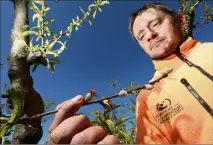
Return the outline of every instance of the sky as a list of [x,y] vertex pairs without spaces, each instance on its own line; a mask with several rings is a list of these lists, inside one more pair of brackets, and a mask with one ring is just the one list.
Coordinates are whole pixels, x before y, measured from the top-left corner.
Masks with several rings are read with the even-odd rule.
[[[54,99],[56,105],[79,94],[84,95],[92,88],[95,88],[99,96],[108,96],[117,93],[122,88],[126,88],[132,80],[139,84],[147,83],[151,79],[154,72],[154,68],[152,62],[135,41],[131,37],[128,31],[128,25],[130,13],[141,7],[143,5],[149,1],[141,0],[133,1],[129,0],[117,1],[113,0],[109,5],[102,6],[102,12],[98,14],[96,19],[90,27],[88,23],[83,24],[83,27],[78,30],[73,32],[70,38],[66,37],[62,39],[67,41],[67,48],[60,57],[60,64],[56,65],[56,70],[53,75],[50,70],[42,66],[37,69],[32,75],[34,82],[34,88],[41,95],[44,100]],[[48,18],[53,18],[57,20],[52,24],[50,26],[55,33],[59,33],[60,30],[65,30],[73,18],[82,16],[79,6],[85,8],[94,1],[89,0],[85,1],[64,1],[59,0],[57,1],[47,1],[46,5],[50,6],[51,10],[48,14]],[[4,81],[10,82],[7,75],[8,67],[8,63],[6,59],[9,55],[11,47],[9,41],[13,25],[14,13],[13,4],[10,0],[1,1],[1,63],[3,63],[3,69],[1,72],[1,82],[0,87],[2,93],[4,90],[2,86]],[[197,28],[194,33],[194,38],[202,42],[212,42],[213,38],[212,34],[213,30],[213,24],[211,23],[202,28]],[[43,137],[39,143],[42,144],[47,140],[48,133],[48,129],[52,121],[52,118],[45,123],[42,124],[44,133]],[[101,109],[99,105],[91,105],[86,107],[81,107],[80,112],[87,114],[96,109]],[[178,10],[179,6],[178,1],[174,1],[164,0],[163,3],[169,6],[176,11]],[[129,98],[116,98],[112,102],[122,104],[129,103]],[[109,87],[112,80],[118,80],[119,89],[112,89]],[[199,6],[196,12],[196,21],[200,20],[199,18],[202,14],[203,6]],[[208,1],[208,2],[213,8],[213,1]],[[33,26],[32,19],[30,17],[30,26]],[[125,109],[125,107],[121,107],[120,110]],[[32,12],[30,10],[30,16],[32,16]],[[152,1],[156,3],[161,1]]]

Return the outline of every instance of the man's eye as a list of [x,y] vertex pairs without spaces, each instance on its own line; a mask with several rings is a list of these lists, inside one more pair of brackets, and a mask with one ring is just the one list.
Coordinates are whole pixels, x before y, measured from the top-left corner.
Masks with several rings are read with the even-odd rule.
[[159,26],[160,23],[158,22],[154,22],[152,25],[152,27],[156,27]]
[[144,34],[141,34],[139,37],[140,40],[142,40],[144,36]]

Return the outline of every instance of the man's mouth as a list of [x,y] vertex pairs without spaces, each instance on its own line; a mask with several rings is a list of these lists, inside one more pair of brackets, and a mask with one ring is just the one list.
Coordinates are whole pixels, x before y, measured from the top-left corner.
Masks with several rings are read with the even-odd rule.
[[160,39],[162,40],[159,40],[151,46],[151,50],[152,49],[161,43],[164,39]]

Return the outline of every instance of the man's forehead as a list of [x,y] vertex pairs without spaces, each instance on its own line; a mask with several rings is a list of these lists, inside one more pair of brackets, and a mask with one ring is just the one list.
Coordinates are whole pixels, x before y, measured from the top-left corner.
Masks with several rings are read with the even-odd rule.
[[154,18],[166,16],[165,15],[162,11],[154,9],[155,8],[150,8],[146,10],[147,11],[142,12],[142,14],[138,16],[139,20],[141,17],[141,19],[146,20],[154,19]]
[[140,31],[141,26],[146,25],[151,21],[156,19],[160,17],[164,17],[165,15],[162,11],[154,9],[155,8],[150,8],[146,10],[136,17],[135,21],[133,25],[133,33],[137,33],[137,31]]

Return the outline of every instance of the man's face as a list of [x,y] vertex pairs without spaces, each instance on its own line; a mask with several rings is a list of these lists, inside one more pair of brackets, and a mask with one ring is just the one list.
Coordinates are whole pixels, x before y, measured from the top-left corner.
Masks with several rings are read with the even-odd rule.
[[156,10],[152,8],[150,8],[142,13],[141,15],[137,16],[134,22],[133,27],[133,33],[135,37],[139,44],[149,56],[153,59],[158,59],[165,56],[174,51],[175,51],[178,46],[182,36],[180,28],[177,27],[177,24],[166,14],[158,10]]

